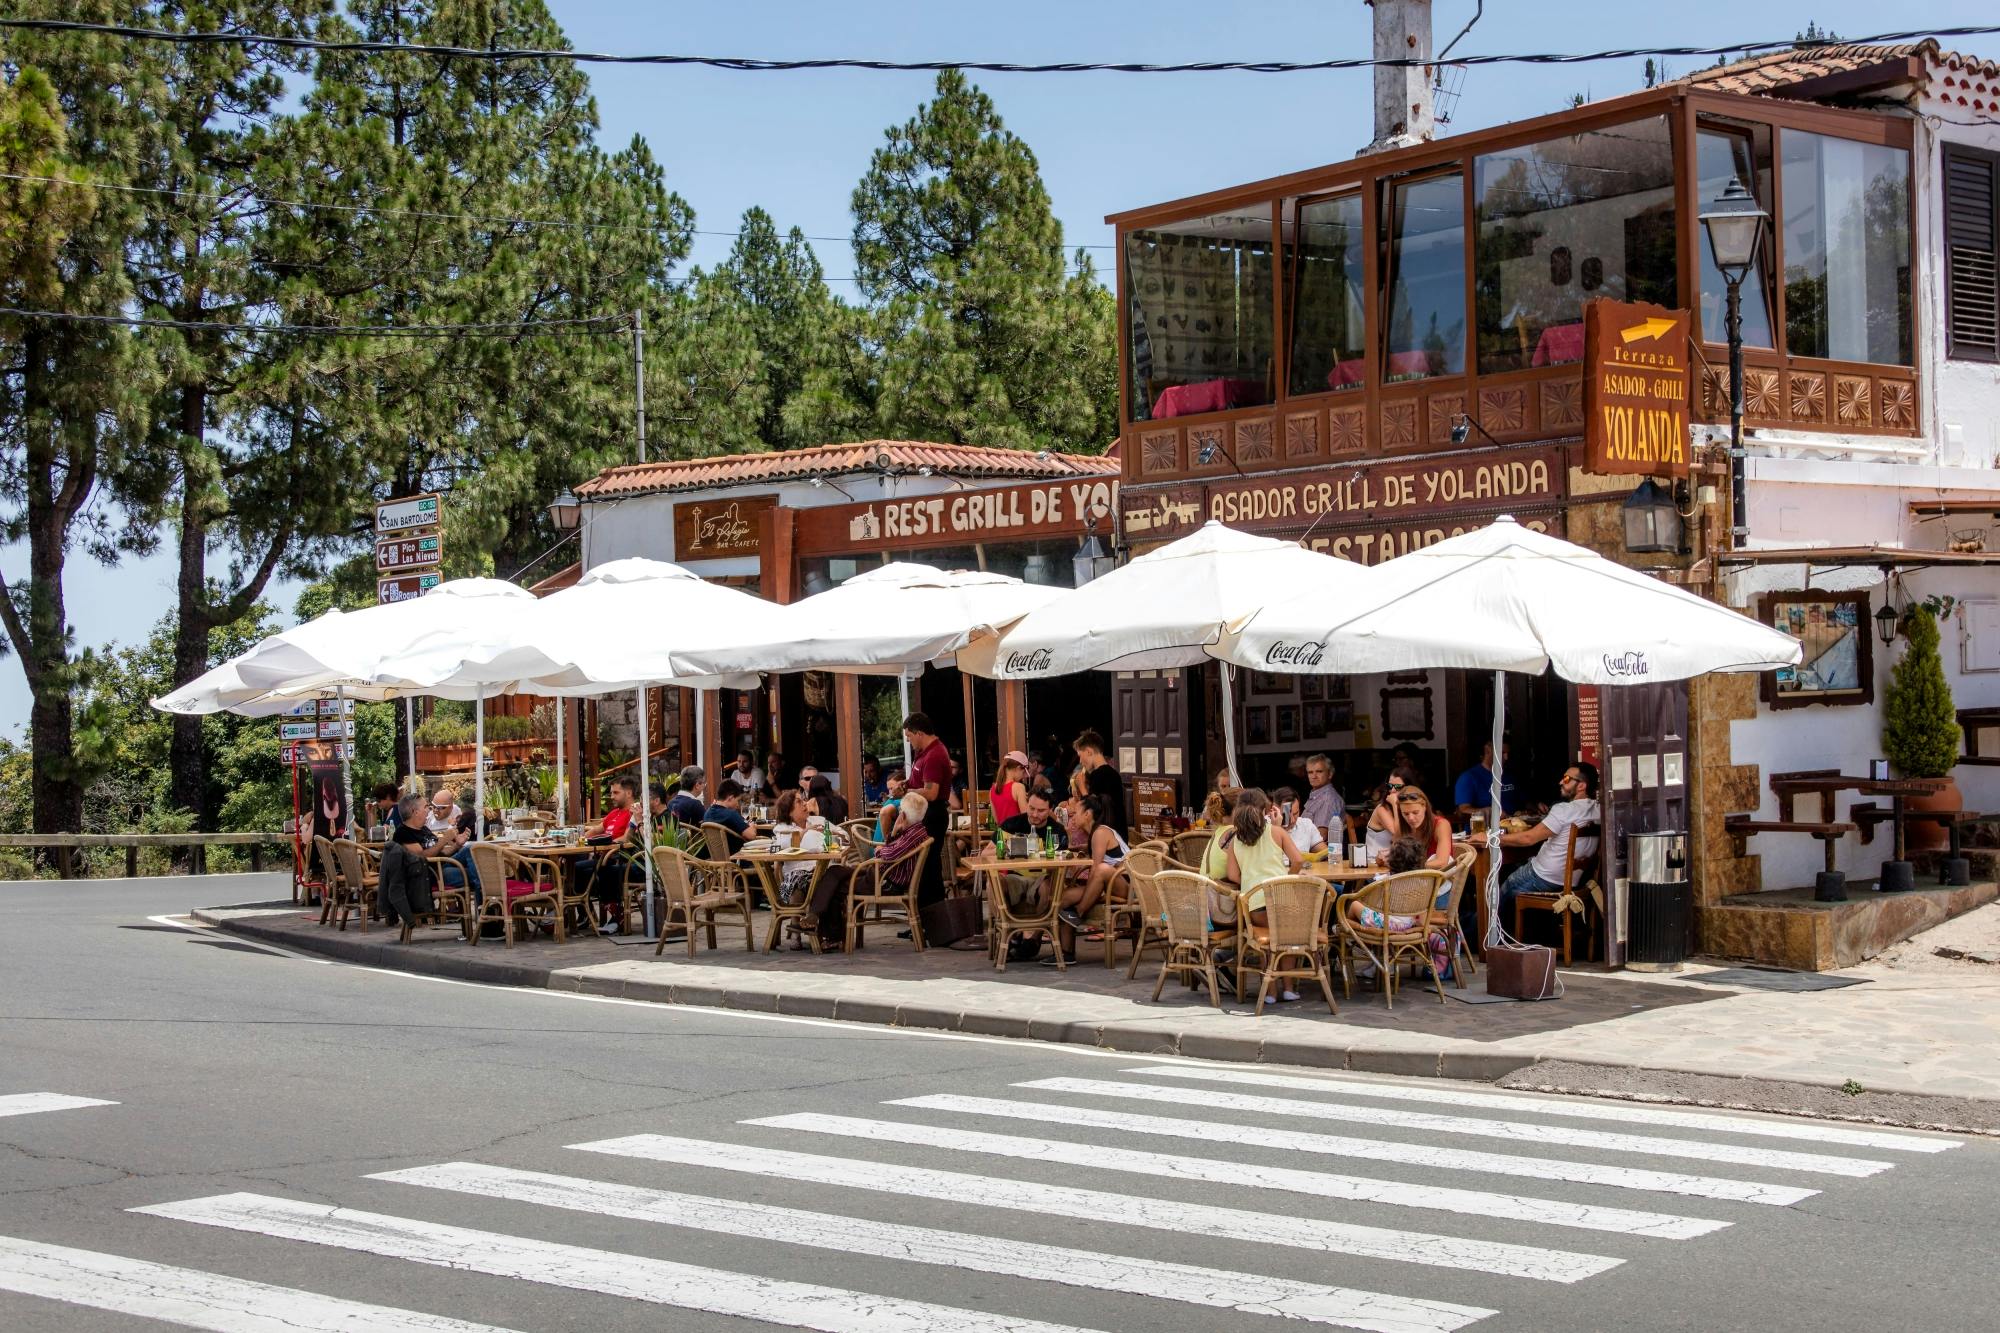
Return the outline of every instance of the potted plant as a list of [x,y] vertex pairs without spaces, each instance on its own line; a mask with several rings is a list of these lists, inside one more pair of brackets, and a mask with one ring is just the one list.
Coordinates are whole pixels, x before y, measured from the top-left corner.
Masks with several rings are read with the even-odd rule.
[[420,770],[431,773],[473,768],[477,758],[471,723],[434,714],[417,725],[413,734],[416,751],[416,765]]
[[[1949,600],[1929,599],[1911,606],[1900,622],[1906,649],[1894,668],[1885,696],[1883,749],[1898,777],[1945,780],[1945,787],[1935,794],[1906,797],[1906,809],[1933,811],[1962,810],[1962,797],[1950,774],[1959,760],[1961,738],[1954,703],[1940,656],[1939,609],[1948,616],[1953,608]],[[1925,821],[1906,826],[1906,847],[1912,850],[1930,850],[1946,845],[1947,833],[1941,826]]]

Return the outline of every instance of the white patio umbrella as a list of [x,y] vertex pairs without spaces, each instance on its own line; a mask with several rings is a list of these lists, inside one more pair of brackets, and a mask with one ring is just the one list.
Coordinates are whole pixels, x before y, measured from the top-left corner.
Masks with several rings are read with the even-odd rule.
[[[1312,587],[1272,604],[1232,626],[1212,650],[1223,660],[1274,672],[1337,674],[1455,668],[1495,672],[1493,811],[1489,836],[1497,847],[1505,709],[1504,671],[1538,674],[1550,667],[1572,682],[1612,686],[1674,681],[1706,673],[1774,670],[1800,661],[1799,642],[1730,609],[1504,517],[1491,524],[1374,566],[1346,587]],[[1497,904],[1498,853],[1489,856],[1487,942],[1504,942]]]
[[[999,636],[975,641],[957,655],[960,668],[999,679],[1039,679],[1091,670],[1140,670],[1189,666],[1204,662],[1228,625],[1243,620],[1276,598],[1311,588],[1338,599],[1364,570],[1352,562],[1306,550],[1295,542],[1246,534],[1211,520],[1194,533],[1154,550],[1028,614]],[[1234,772],[1235,746],[1232,687],[1227,666],[1222,669],[1223,716],[1228,764]]]

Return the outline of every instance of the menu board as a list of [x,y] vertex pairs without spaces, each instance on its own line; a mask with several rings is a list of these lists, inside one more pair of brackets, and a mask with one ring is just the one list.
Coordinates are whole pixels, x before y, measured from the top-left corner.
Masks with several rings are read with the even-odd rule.
[[1141,839],[1170,836],[1173,831],[1172,822],[1178,811],[1178,784],[1171,779],[1151,778],[1140,778],[1135,780],[1136,808],[1135,834]]

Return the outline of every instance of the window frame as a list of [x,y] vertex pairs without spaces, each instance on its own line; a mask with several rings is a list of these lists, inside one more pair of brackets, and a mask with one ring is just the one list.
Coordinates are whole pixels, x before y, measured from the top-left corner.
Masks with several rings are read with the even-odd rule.
[[[2000,335],[1989,346],[1973,349],[1960,349],[1957,339],[1951,270],[1954,247],[1951,237],[1949,190],[1951,161],[1954,157],[1983,161],[1991,171],[1989,211],[1996,267],[2000,267],[2000,152],[1941,139],[1939,162],[1940,201],[1940,234],[1943,265],[1940,275],[1944,309],[1945,359],[1991,364],[2000,362]],[[2000,276],[1996,276],[1994,287],[1994,309],[1988,313],[2000,330]]]
[[[1378,274],[1370,290],[1376,303],[1371,354],[1374,363],[1368,385],[1380,391],[1397,392],[1416,385],[1466,379],[1476,373],[1474,337],[1474,270],[1471,165],[1475,157],[1469,151],[1451,160],[1400,173],[1387,174],[1374,178],[1376,198],[1373,247]],[[1455,177],[1458,181],[1460,198],[1460,276],[1462,321],[1460,366],[1457,370],[1394,381],[1388,379],[1391,289],[1400,266],[1396,262],[1397,193],[1404,188]]]
[[[1325,190],[1280,201],[1279,238],[1283,259],[1283,372],[1281,376],[1282,402],[1309,402],[1367,393],[1373,380],[1374,369],[1379,359],[1370,336],[1376,312],[1371,279],[1375,225],[1365,181],[1355,181]],[[1297,235],[1305,208],[1350,196],[1361,206],[1361,337],[1364,366],[1362,379],[1356,384],[1337,389],[1324,387],[1304,392],[1293,392],[1291,384],[1296,338],[1295,322],[1299,305],[1297,283],[1300,275],[1294,271],[1294,246],[1285,246],[1282,235],[1288,201],[1291,225]]]

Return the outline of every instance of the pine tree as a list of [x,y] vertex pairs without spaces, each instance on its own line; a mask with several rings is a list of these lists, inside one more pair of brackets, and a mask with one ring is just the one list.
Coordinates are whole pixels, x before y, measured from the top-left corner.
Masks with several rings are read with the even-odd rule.
[[838,438],[818,426],[813,411],[796,405],[812,381],[838,375],[843,352],[838,339],[851,327],[840,304],[826,284],[820,262],[797,226],[781,238],[770,215],[755,206],[743,214],[737,239],[728,258],[712,276],[732,288],[741,303],[758,355],[764,398],[756,433],[768,447],[804,447]]
[[1939,652],[1940,637],[1936,617],[1929,608],[1918,604],[1907,612],[1902,623],[1906,648],[1894,668],[1885,698],[1883,743],[1885,754],[1900,775],[1909,778],[1936,778],[1947,777],[1959,758],[1960,729]]
[[876,416],[884,433],[959,442],[1098,450],[1115,435],[1113,302],[1079,251],[1073,275],[1066,271],[1062,236],[1031,149],[1005,128],[990,99],[954,70],[938,75],[935,97],[903,126],[892,128],[853,195],[856,271],[862,294],[875,306],[881,350]]

